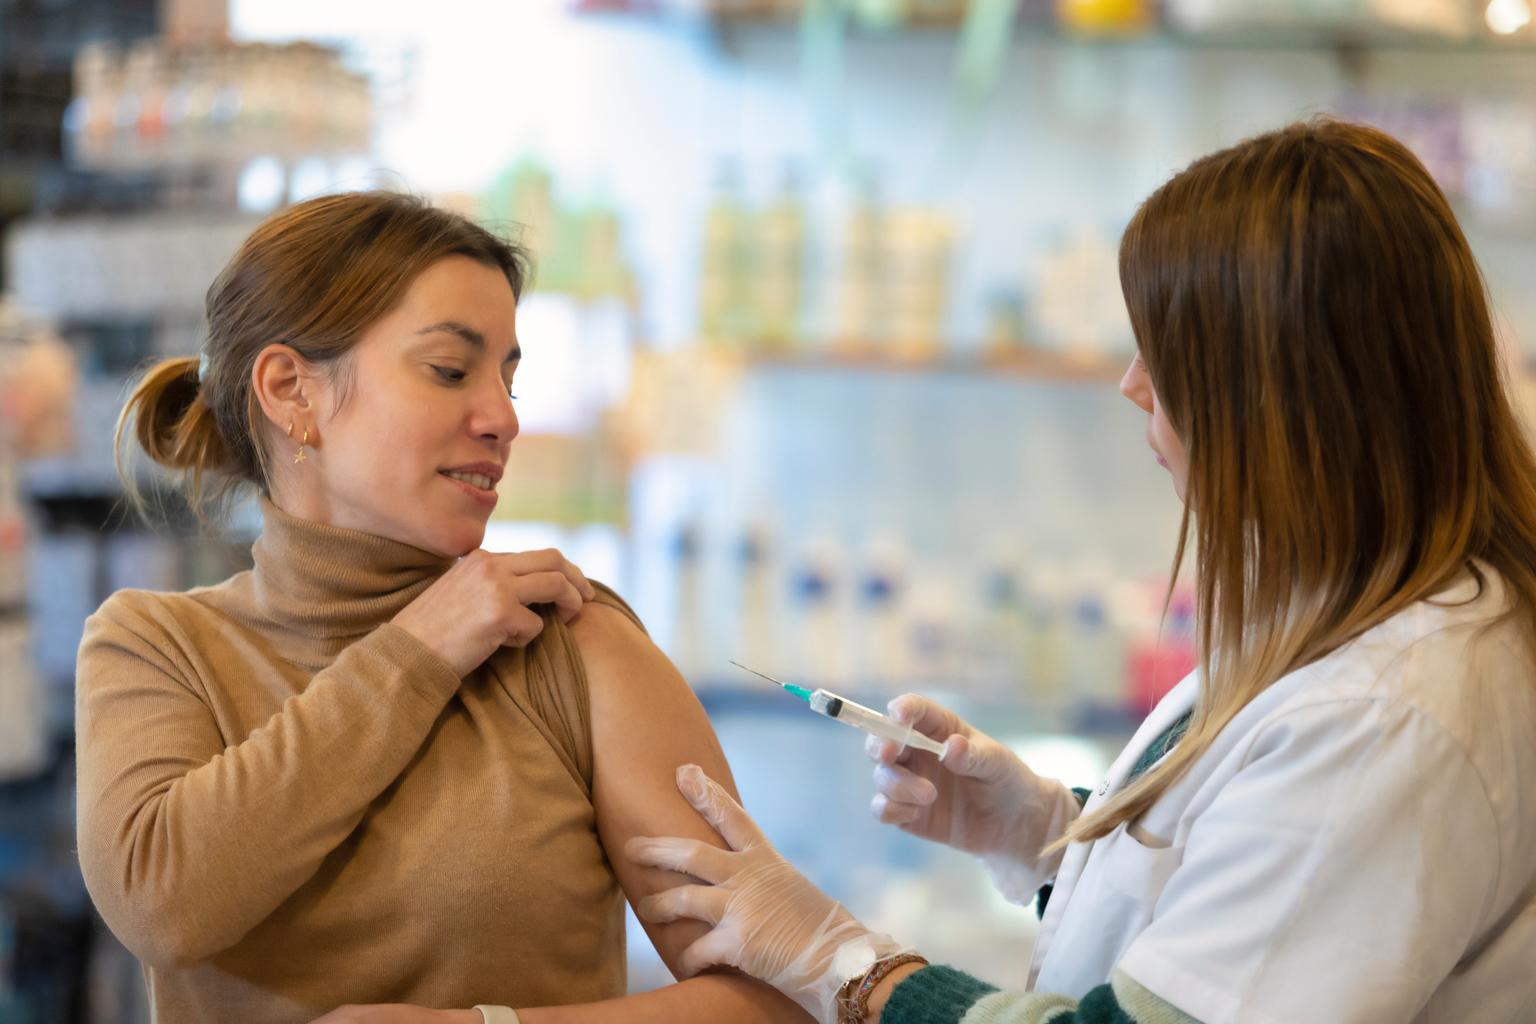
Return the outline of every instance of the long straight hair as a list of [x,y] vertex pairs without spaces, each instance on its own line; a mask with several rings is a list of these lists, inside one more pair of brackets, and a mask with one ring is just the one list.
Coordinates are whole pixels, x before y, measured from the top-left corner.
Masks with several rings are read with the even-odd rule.
[[1096,839],[1137,818],[1179,779],[1242,709],[1282,676],[1326,656],[1396,613],[1441,589],[1478,559],[1501,574],[1510,602],[1502,617],[1518,616],[1536,639],[1536,466],[1502,379],[1483,278],[1445,196],[1412,153],[1388,134],[1363,126],[1319,118],[1260,136],[1196,161],[1152,194],[1132,218],[1119,247],[1121,284],[1137,342],[1157,394],[1188,453],[1186,507],[1174,562],[1176,574],[1193,539],[1201,687],[1188,733],[1160,765],[1070,828],[1059,844]]

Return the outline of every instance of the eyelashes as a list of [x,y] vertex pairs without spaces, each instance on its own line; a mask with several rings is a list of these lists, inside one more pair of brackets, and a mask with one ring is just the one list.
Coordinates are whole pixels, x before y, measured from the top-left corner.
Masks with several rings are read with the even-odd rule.
[[[449,367],[435,365],[431,365],[432,369],[445,384],[456,385],[462,383],[467,375],[464,371]],[[509,400],[517,401],[519,396],[513,392],[509,383],[506,388]]]

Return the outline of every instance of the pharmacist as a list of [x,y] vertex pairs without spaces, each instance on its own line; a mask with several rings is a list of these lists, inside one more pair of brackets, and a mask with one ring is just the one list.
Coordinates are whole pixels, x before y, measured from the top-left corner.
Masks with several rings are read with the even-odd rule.
[[1318,119],[1264,135],[1199,160],[1154,192],[1133,218],[1121,243],[1121,280],[1139,350],[1120,387],[1147,415],[1147,439],[1188,508],[1182,538],[1193,547],[1203,667],[1167,695],[1091,794],[1037,776],[1007,749],[937,705],[909,694],[891,712],[945,745],[941,756],[875,744],[875,811],[881,820],[978,856],[1008,898],[1045,907],[1026,992],[1004,992],[865,926],[786,863],[728,794],[693,765],[678,769],[678,788],[730,845],[730,851],[680,838],[632,838],[625,851],[633,861],[678,872],[679,885],[644,899],[637,910],[649,922],[695,917],[713,926],[683,956],[686,971],[730,964],[781,989],[819,1020],[922,1024],[1028,1022],[1533,1022],[1536,1005],[1536,465],[1503,386],[1480,271],[1441,191],[1406,147],[1374,129]]

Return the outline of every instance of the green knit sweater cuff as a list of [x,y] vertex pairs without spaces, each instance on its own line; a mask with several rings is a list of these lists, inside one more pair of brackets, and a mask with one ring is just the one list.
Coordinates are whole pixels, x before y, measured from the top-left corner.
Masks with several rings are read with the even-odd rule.
[[902,980],[893,990],[881,1014],[881,1024],[957,1024],[978,1000],[998,990],[993,986],[962,972],[946,966],[935,965],[920,969]]

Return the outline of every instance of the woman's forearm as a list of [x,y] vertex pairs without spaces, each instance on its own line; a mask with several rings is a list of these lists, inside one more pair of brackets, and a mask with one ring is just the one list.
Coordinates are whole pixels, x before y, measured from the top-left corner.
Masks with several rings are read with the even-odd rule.
[[740,975],[711,974],[699,976],[655,990],[595,1003],[517,1010],[521,1024],[715,1024],[725,1020],[737,1024],[804,1024],[812,1018],[786,996],[762,983]]

